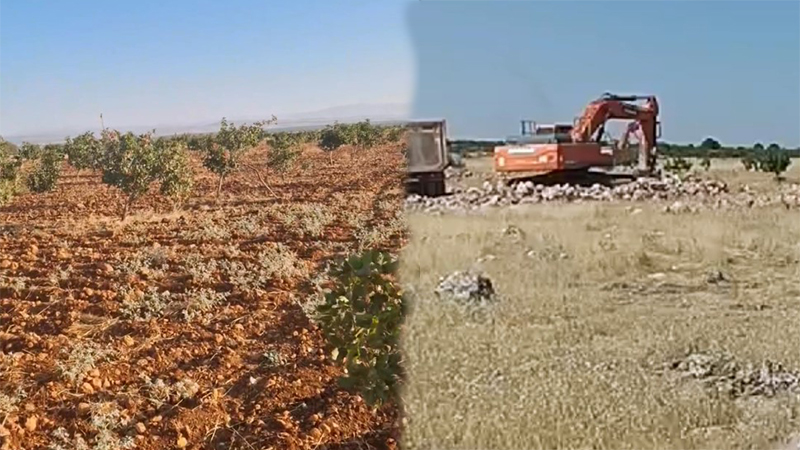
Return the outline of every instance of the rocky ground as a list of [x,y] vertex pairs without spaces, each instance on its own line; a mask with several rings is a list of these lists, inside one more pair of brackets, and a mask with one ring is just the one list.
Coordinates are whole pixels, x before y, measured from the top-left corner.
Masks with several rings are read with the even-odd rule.
[[659,178],[641,178],[625,183],[612,186],[597,184],[586,186],[567,184],[547,185],[526,181],[511,185],[499,180],[486,180],[481,187],[464,187],[458,182],[467,175],[468,179],[477,176],[468,171],[455,173],[452,169],[449,173],[450,195],[437,198],[426,198],[414,195],[406,199],[406,210],[433,213],[474,211],[493,207],[554,202],[656,201],[663,204],[664,210],[670,212],[690,212],[705,208],[746,208],[782,205],[788,209],[800,208],[800,184],[786,183],[770,193],[756,193],[746,185],[734,191],[724,182],[717,180],[708,180],[693,176],[681,178],[669,175]]

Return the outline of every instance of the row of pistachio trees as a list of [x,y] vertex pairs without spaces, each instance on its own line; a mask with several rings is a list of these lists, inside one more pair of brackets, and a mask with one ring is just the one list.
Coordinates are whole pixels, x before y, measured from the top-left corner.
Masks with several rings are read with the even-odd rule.
[[[5,141],[0,141],[0,205],[9,201],[13,196],[26,189],[35,192],[46,192],[55,189],[65,159],[76,169],[102,173],[102,182],[120,190],[126,197],[121,217],[126,217],[132,205],[147,192],[154,183],[159,183],[161,194],[171,199],[177,207],[188,198],[194,187],[194,174],[189,163],[189,150],[200,154],[204,167],[216,175],[218,179],[216,193],[218,198],[226,179],[244,165],[253,169],[264,186],[271,188],[255,164],[243,164],[243,156],[246,151],[266,140],[270,148],[265,163],[270,170],[281,173],[291,168],[299,156],[301,146],[311,142],[329,153],[345,145],[363,148],[400,141],[404,128],[396,126],[376,126],[367,121],[351,124],[333,124],[321,130],[296,132],[266,132],[265,127],[278,121],[274,116],[269,120],[237,126],[223,118],[216,133],[205,135],[179,135],[168,137],[155,137],[152,132],[141,134],[104,129],[98,138],[92,131],[68,138],[64,144],[39,145],[24,143],[19,147]],[[25,161],[29,163],[25,175],[20,171]]]

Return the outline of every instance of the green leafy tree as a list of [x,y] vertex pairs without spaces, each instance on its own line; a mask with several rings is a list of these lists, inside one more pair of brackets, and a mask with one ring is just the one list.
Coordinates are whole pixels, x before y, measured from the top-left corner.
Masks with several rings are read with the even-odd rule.
[[748,154],[741,159],[742,165],[744,166],[745,170],[750,171],[757,169],[758,165],[758,163],[756,159],[753,155]]
[[332,153],[346,144],[347,133],[343,129],[341,124],[335,123],[335,124],[326,126],[320,133],[318,145],[323,151],[327,151],[332,162]]
[[776,143],[772,143],[768,145],[766,149],[768,151],[778,151],[782,150],[780,146]]
[[138,135],[129,132],[122,135],[110,132],[107,144],[107,151],[105,155],[102,178],[103,183],[116,187],[125,194],[127,198],[121,216],[125,219],[133,203],[148,192],[150,185],[160,178],[160,159],[150,133]]
[[754,144],[753,149],[758,152],[762,151],[765,149],[762,143],[758,142],[759,143]]
[[34,192],[40,193],[52,191],[56,186],[61,173],[63,159],[63,155],[59,152],[57,147],[51,146],[45,146],[45,148],[40,150],[36,159],[34,168],[28,175],[26,179],[27,187]]
[[294,164],[299,156],[300,152],[298,147],[301,141],[298,139],[299,135],[292,135],[286,134],[273,136],[270,141],[270,149],[267,158],[267,166],[274,171],[282,174],[289,170]]
[[223,118],[220,125],[220,129],[215,135],[196,140],[203,157],[203,165],[218,176],[218,182],[216,194],[219,197],[226,177],[235,172],[240,166],[242,154],[247,150],[257,145],[264,136],[263,126],[276,122],[277,118],[273,115],[271,120],[257,122],[251,125],[244,125],[237,127]]
[[701,148],[709,150],[717,150],[722,148],[721,144],[715,139],[710,137],[704,139],[700,146]]
[[180,207],[193,191],[194,185],[194,172],[191,168],[187,145],[185,139],[160,139],[156,141],[155,149],[159,160],[157,164],[159,173],[160,185],[160,193],[165,196],[174,200],[174,207]]
[[781,174],[788,169],[791,164],[791,160],[788,154],[784,151],[778,148],[779,149],[768,149],[760,153],[757,158],[757,167],[760,171],[774,174],[776,180],[782,180]]
[[399,345],[401,328],[406,312],[406,307],[401,290],[395,285],[397,260],[385,252],[367,251],[361,254],[354,255],[330,271],[336,285],[325,297],[325,302],[318,307],[317,318],[337,362],[344,363],[348,374],[338,380],[342,387],[360,392],[368,404],[378,406],[389,401],[398,401],[400,388],[403,378],[402,360]]
[[40,157],[42,150],[41,146],[27,142],[23,142],[19,149],[18,153],[21,158],[25,160],[34,160]]
[[664,165],[664,170],[677,175],[682,176],[692,168],[692,163],[684,158],[678,157],[674,157],[667,160]]
[[[22,159],[17,155],[18,148],[12,144],[10,145],[0,145],[0,206],[7,204],[19,192],[19,170],[22,164]],[[3,140],[0,144],[4,144],[7,142]]]
[[104,130],[101,134],[101,139],[97,139],[92,132],[86,132],[74,138],[68,137],[64,146],[64,151],[66,154],[70,165],[78,170],[101,170],[103,163],[103,158],[108,145],[111,145],[111,139],[109,135],[110,131]]

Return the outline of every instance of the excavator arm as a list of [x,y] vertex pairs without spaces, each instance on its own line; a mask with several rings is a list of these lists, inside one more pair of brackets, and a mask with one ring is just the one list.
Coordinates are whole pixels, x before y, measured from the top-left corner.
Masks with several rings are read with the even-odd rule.
[[[640,157],[640,168],[644,170],[652,170],[652,151],[656,146],[657,130],[658,104],[656,96],[621,96],[607,93],[588,105],[570,133],[573,142],[588,142],[594,139],[598,131],[602,133],[607,122],[614,119],[631,120],[635,121],[636,126],[630,128],[626,133],[626,137],[631,132],[638,132],[640,139],[640,147],[642,151]],[[640,105],[632,102],[644,100],[644,104]]]

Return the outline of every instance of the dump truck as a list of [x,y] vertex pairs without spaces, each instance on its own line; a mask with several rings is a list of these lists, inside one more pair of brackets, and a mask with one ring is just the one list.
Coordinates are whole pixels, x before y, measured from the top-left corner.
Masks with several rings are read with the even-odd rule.
[[438,197],[446,194],[445,170],[449,165],[449,153],[447,137],[446,120],[409,121],[406,125],[408,131],[407,136],[407,146],[406,150],[407,164],[406,191],[411,194],[415,194],[428,197]]

